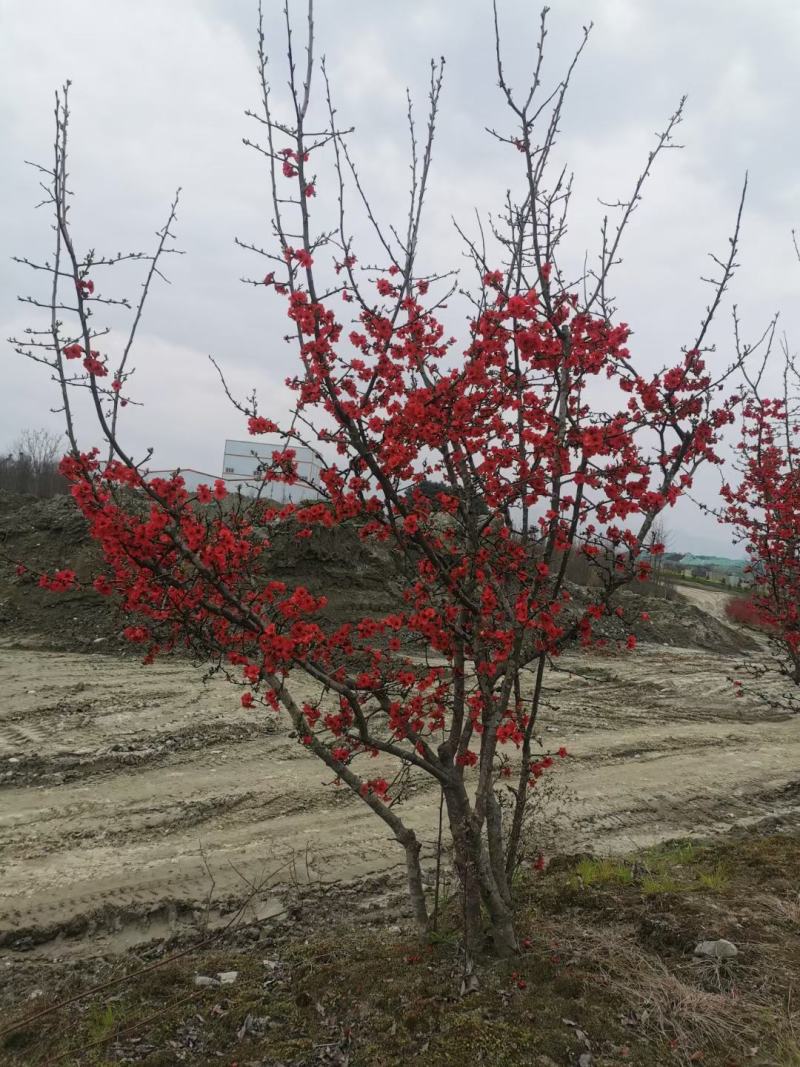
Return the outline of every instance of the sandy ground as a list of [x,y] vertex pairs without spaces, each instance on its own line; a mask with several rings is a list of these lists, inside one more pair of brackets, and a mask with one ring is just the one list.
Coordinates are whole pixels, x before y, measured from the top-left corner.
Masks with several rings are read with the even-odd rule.
[[713,588],[705,588],[687,583],[678,582],[677,587],[680,595],[692,604],[708,614],[722,622],[730,624],[725,614],[725,605],[731,598],[732,594],[725,593]]
[[[224,921],[225,899],[246,894],[251,884],[264,885],[252,904],[264,918],[282,907],[281,886],[292,881],[348,881],[402,868],[402,853],[367,807],[329,783],[327,772],[272,718],[240,708],[236,690],[181,663],[162,662],[149,668],[111,656],[60,654],[6,647],[0,655],[0,946],[61,954],[86,951],[91,944],[122,948],[187,923]],[[561,815],[550,813],[560,849],[628,850],[686,832],[699,834],[800,812],[800,720],[768,708],[754,693],[734,698],[737,658],[689,649],[644,646],[623,656],[568,656],[548,678],[542,736],[548,748],[566,744],[574,755],[558,767]],[[421,781],[401,809],[432,854],[439,796]],[[704,606],[720,611],[719,595],[699,589],[698,597],[718,599]]]

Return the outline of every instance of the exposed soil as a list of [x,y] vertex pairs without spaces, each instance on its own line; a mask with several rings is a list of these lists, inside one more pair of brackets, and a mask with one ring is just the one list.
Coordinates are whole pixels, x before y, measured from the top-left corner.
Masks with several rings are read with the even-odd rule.
[[[123,638],[122,631],[132,618],[121,615],[112,602],[96,593],[89,583],[102,569],[102,559],[88,533],[87,524],[69,496],[40,499],[0,490],[0,638],[57,651],[112,651],[135,657],[140,652]],[[332,624],[386,611],[385,575],[391,564],[387,554],[367,549],[354,528],[345,526],[330,530],[319,528],[312,539],[299,542],[286,531],[274,533],[272,547],[262,558],[271,575],[289,583],[305,585],[316,593],[324,592],[328,600],[326,617]],[[38,587],[38,575],[64,568],[74,569],[83,587],[57,595]],[[29,568],[23,576],[16,573],[17,562]]]
[[[324,768],[273,719],[240,707],[236,691],[216,677],[204,682],[199,671],[181,661],[162,661],[148,668],[114,655],[63,653],[9,646],[0,648],[0,863],[0,944],[9,949],[59,956],[117,950],[208,921],[220,921],[252,883],[265,884],[254,905],[264,916],[283,909],[285,885],[347,882],[402,870],[402,853],[362,802],[329,783]],[[561,812],[551,811],[547,833],[557,836],[560,848],[631,849],[686,832],[701,834],[794,816],[800,809],[800,720],[764,704],[761,694],[733,695],[737,658],[697,649],[647,645],[628,655],[568,655],[547,675],[543,743],[552,750],[565,742],[573,756],[558,767]],[[419,831],[430,866],[438,816],[437,798],[426,781],[416,780],[401,807],[404,817]],[[213,915],[203,914],[210,897]]]
[[[0,639],[56,651],[110,651],[135,657],[139,651],[122,638],[122,629],[132,621],[91,588],[91,581],[102,569],[102,562],[88,534],[86,523],[68,496],[43,500],[0,491]],[[354,526],[344,525],[332,529],[318,528],[312,538],[298,541],[287,528],[271,532],[271,548],[261,558],[267,572],[291,585],[302,584],[316,594],[324,593],[329,602],[319,622],[333,626],[390,610],[387,600],[387,578],[395,569],[387,548],[363,542]],[[594,628],[597,635],[621,643],[632,632],[640,642],[692,647],[727,652],[756,649],[755,641],[744,631],[727,625],[722,611],[709,613],[704,603],[670,602],[623,589],[617,599],[625,618],[610,615]],[[84,586],[67,593],[55,594],[37,587],[38,574],[64,568],[73,569]],[[580,610],[586,594],[580,587],[570,586],[575,603],[564,612],[563,619]],[[30,568],[23,576],[16,573],[17,561]]]

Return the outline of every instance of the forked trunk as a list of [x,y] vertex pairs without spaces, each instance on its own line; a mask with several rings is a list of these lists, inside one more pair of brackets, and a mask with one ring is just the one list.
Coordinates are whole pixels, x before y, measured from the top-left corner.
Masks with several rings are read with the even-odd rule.
[[[493,952],[502,958],[515,954],[518,948],[510,902],[505,896],[494,873],[494,862],[499,862],[503,877],[500,881],[507,891],[504,875],[502,844],[498,838],[493,845],[496,854],[493,860],[472,823],[468,805],[455,789],[444,790],[454,850],[455,867],[459,879],[462,905],[465,941],[468,954],[479,954],[484,947],[484,907]],[[499,832],[499,823],[494,826]]]

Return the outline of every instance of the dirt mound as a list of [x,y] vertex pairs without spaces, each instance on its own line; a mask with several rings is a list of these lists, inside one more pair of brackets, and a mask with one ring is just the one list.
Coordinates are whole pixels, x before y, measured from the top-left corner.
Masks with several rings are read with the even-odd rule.
[[726,653],[755,650],[758,646],[751,636],[740,629],[734,628],[682,598],[672,601],[640,595],[629,590],[624,590],[617,594],[615,603],[623,609],[624,618],[614,616],[605,619],[595,628],[599,634],[613,640],[625,640],[628,634],[633,633],[639,641],[689,648],[697,648]]
[[[88,588],[57,594],[38,588],[36,573],[70,567],[83,580],[91,578],[102,566],[99,553],[70,497],[62,496],[44,500],[0,491],[0,567],[0,635],[15,640],[37,634],[37,643],[56,650],[132,650],[120,633],[128,621],[111,602]],[[365,544],[354,525],[317,530],[312,538],[299,541],[286,529],[275,532],[265,563],[270,574],[291,584],[305,584],[313,593],[327,595],[326,621],[336,624],[390,611],[394,599],[400,605],[397,566],[388,548]],[[596,632],[611,642],[624,641],[631,632],[641,641],[730,652],[756,648],[752,638],[682,599],[670,602],[623,591],[617,598],[625,617],[610,616],[597,625]],[[587,596],[584,590],[571,586],[575,611],[582,608]],[[19,577],[15,572],[14,561],[26,563],[31,572]]]
[[[46,499],[0,491],[0,636],[16,640],[36,635],[37,644],[59,651],[105,650],[141,652],[122,637],[122,629],[131,622],[107,599],[88,588],[57,594],[38,588],[38,574],[65,568],[73,569],[81,581],[89,580],[103,568],[100,553],[88,533],[87,524],[69,496]],[[277,531],[266,559],[270,574],[290,584],[304,584],[314,593],[328,596],[326,618],[332,625],[388,610],[384,576],[393,569],[389,553],[380,554],[366,547],[352,526],[334,530],[318,529],[312,539],[300,542],[287,531]],[[16,574],[17,561],[30,569],[24,576]]]
[[[128,644],[121,636],[123,624],[117,608],[90,588],[57,594],[38,588],[36,573],[68,568],[76,571],[80,578],[88,578],[100,566],[99,554],[88,534],[86,523],[69,496],[42,499],[0,491],[0,636],[13,637],[36,634],[38,641],[48,647],[68,650],[91,649],[98,650],[110,643],[121,648]],[[23,562],[33,572],[18,576],[15,572],[15,561]]]

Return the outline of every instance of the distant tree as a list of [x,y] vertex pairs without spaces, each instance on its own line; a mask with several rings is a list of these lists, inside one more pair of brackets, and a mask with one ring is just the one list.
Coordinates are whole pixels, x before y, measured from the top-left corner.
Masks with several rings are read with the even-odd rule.
[[63,434],[40,428],[24,430],[17,438],[6,456],[0,458],[0,488],[45,497],[67,492],[69,486],[57,468],[64,446]]
[[723,516],[749,557],[748,572],[752,580],[749,609],[753,618],[771,634],[785,673],[800,686],[800,373],[785,341],[783,345],[784,367],[782,388],[777,396],[765,396],[763,380],[769,346],[760,369],[752,373],[744,368],[746,384],[742,409],[740,441],[737,446],[739,479],[738,484],[725,483],[721,492],[726,506]]

